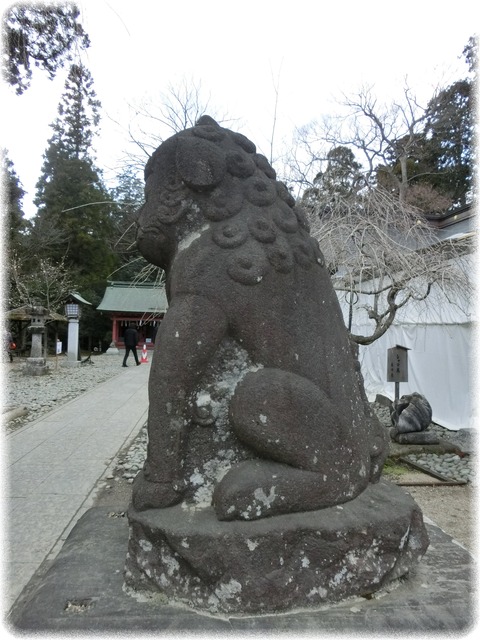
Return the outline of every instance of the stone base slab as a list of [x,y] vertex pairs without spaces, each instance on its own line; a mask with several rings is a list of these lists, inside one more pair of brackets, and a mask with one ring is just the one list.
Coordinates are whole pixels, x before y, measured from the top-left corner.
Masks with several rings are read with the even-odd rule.
[[56,558],[45,562],[32,579],[5,620],[12,635],[56,637],[116,637],[120,635],[136,638],[145,634],[149,637],[248,637],[253,636],[270,637],[370,637],[381,638],[467,637],[478,625],[475,563],[472,555],[438,527],[427,521],[426,526],[431,543],[425,555],[407,577],[366,598],[359,597],[330,605],[287,612],[280,615],[209,615],[178,604],[164,603],[160,595],[135,598],[125,592],[123,572],[129,533],[127,518],[123,516],[125,504],[114,503],[89,509],[74,527]]
[[251,522],[239,521],[222,522],[217,520],[212,508],[196,509],[183,505],[140,512],[129,509],[130,536],[125,573],[126,586],[136,592],[160,593],[163,599],[211,613],[270,613],[334,603],[352,596],[367,596],[411,570],[428,549],[428,538],[421,511],[411,497],[398,487],[382,481],[376,485],[371,485],[357,498],[343,505],[305,513],[276,516]]
[[46,363],[46,359],[42,357],[30,357],[26,359],[25,364],[23,371],[24,375],[35,376],[39,376],[46,375],[50,373],[49,369]]

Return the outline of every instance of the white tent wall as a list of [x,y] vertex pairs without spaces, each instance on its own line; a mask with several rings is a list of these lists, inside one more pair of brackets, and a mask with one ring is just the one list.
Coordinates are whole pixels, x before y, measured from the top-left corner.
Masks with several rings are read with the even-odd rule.
[[[369,345],[359,347],[359,357],[368,400],[373,401],[378,393],[393,400],[395,395],[395,384],[387,381],[387,350],[398,345],[408,348],[408,382],[400,383],[400,395],[417,392],[425,396],[432,407],[433,421],[451,430],[477,427],[473,394],[474,352],[475,310],[471,300],[467,300],[459,292],[451,291],[448,300],[439,288],[434,285],[426,301],[407,304],[398,311],[394,322],[382,336]],[[360,295],[355,297],[353,309],[351,332],[357,335],[370,336],[374,328],[373,322],[369,320],[365,307],[373,305],[373,296]],[[337,291],[345,322],[348,327],[349,317],[348,295]],[[473,256],[465,256],[461,261],[469,262]]]
[[[368,398],[372,402],[378,393],[394,400],[395,384],[387,381],[387,349],[400,345],[408,348],[408,382],[400,382],[400,395],[418,392],[425,396],[432,407],[433,421],[451,430],[476,426],[475,422],[471,381],[472,377],[473,355],[472,351],[473,327],[471,323],[452,325],[421,324],[417,325],[394,325],[380,338],[370,345],[359,347],[359,358]],[[362,327],[355,327],[355,332],[361,332]]]

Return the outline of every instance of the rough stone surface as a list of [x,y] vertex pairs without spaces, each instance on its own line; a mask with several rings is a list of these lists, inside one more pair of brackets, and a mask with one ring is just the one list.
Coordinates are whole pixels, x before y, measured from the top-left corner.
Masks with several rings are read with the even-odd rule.
[[42,357],[30,357],[26,359],[24,369],[23,371],[24,375],[33,376],[42,376],[48,374],[49,370],[46,363],[46,359]]
[[391,437],[396,441],[403,444],[418,444],[422,443],[429,444],[435,444],[439,441],[434,441],[432,434],[423,436],[419,435],[426,430],[431,423],[432,415],[432,409],[427,399],[419,393],[412,393],[414,394],[405,395],[394,402],[391,418],[393,426],[390,433]]
[[129,530],[121,502],[88,509],[69,535],[58,556],[37,573],[5,622],[12,636],[32,637],[36,634],[47,637],[116,637],[120,634],[138,637],[146,633],[156,637],[233,636],[246,637],[252,635],[279,637],[286,635],[316,637],[362,637],[367,634],[379,638],[402,637],[428,637],[467,636],[478,624],[478,614],[476,610],[474,558],[459,544],[437,526],[426,524],[431,543],[424,557],[405,578],[395,581],[378,592],[345,600],[340,603],[290,611],[282,614],[223,614],[207,614],[178,603],[168,603],[159,593],[147,597],[131,597],[124,588],[123,570]]
[[382,482],[371,486],[358,497],[343,505],[302,514],[279,516],[252,522],[219,522],[212,509],[188,509],[186,505],[141,512],[129,511],[131,532],[126,569],[126,584],[139,592],[160,592],[167,601],[178,602],[213,613],[259,613],[278,612],[296,607],[315,606],[339,601],[354,595],[367,595],[377,591],[385,584],[407,573],[427,551],[428,538],[420,510],[412,499],[398,487]]
[[439,439],[437,435],[431,432],[420,431],[422,432],[395,433],[395,441],[401,444],[432,444],[434,445],[439,444]]
[[138,215],[137,246],[145,258],[166,271],[169,308],[157,332],[149,383],[148,445],[145,465],[134,480],[126,584],[134,590],[151,590],[209,612],[281,611],[311,606],[377,590],[383,583],[406,573],[429,545],[420,510],[397,490],[377,485],[388,450],[388,433],[371,410],[364,391],[362,377],[318,241],[310,236],[307,219],[264,156],[260,155],[251,141],[204,116],[192,127],[163,142],[145,167],[145,203]]
[[[275,171],[246,137],[221,127],[206,115],[195,126],[168,139],[157,149],[146,166],[146,201],[139,214],[137,245],[147,260],[166,269],[169,308],[158,330],[149,384],[148,450],[146,464],[134,483],[133,503],[136,510],[171,506],[185,499],[192,504],[213,504],[219,519],[248,519],[314,509],[345,502],[362,493],[371,481],[377,481],[387,452],[388,434],[372,413],[364,393],[360,371],[352,352],[339,305],[318,242],[310,236],[306,219],[284,184],[276,180]],[[254,485],[268,497],[259,501],[251,490]],[[292,491],[292,473],[303,494]]]

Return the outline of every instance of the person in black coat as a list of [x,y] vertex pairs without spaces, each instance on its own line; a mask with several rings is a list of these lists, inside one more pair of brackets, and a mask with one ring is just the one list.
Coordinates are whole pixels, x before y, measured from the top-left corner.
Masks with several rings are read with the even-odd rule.
[[129,326],[125,331],[124,335],[125,353],[122,366],[125,367],[127,366],[126,362],[130,352],[132,352],[137,366],[140,365],[136,349],[136,346],[138,342],[138,333],[132,322]]

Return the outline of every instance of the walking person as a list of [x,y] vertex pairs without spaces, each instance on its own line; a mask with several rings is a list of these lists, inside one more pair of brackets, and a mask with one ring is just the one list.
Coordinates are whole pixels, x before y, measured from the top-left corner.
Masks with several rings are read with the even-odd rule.
[[137,353],[136,348],[138,340],[138,333],[134,326],[134,323],[130,323],[130,324],[125,331],[124,335],[125,353],[122,366],[124,367],[128,366],[126,363],[130,352],[132,352],[137,366],[141,365],[140,364]]

